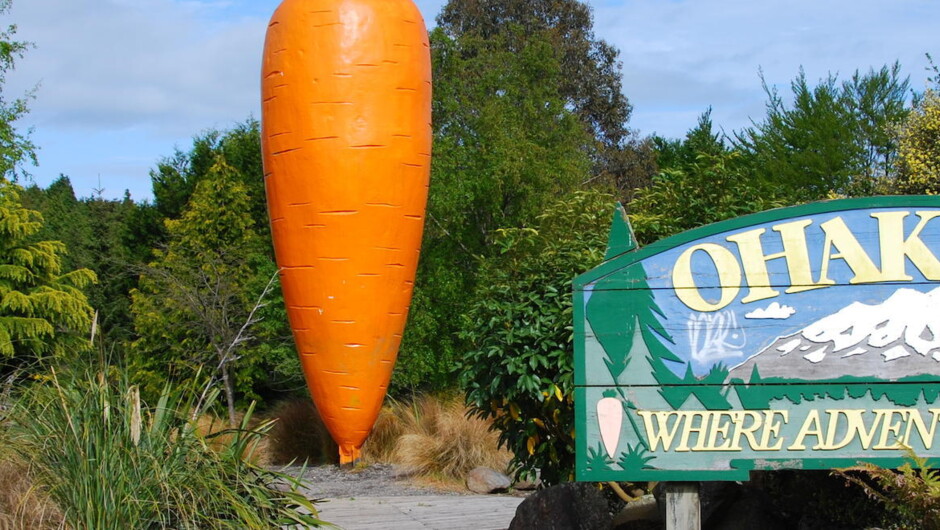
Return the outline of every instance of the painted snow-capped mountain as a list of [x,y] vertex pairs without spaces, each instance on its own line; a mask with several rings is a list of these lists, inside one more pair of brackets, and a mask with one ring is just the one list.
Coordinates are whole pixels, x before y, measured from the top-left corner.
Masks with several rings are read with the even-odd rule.
[[926,293],[907,288],[900,288],[882,303],[873,305],[855,302],[791,335],[781,337],[759,353],[731,370],[730,377],[748,381],[755,364],[762,378],[775,377],[811,380],[831,379],[843,376],[873,377],[883,380],[895,380],[908,376],[924,374],[940,375],[940,287]]

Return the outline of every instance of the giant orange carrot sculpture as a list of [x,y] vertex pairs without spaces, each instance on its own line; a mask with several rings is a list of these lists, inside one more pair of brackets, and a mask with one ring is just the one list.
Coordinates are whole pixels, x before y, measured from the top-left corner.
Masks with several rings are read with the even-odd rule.
[[411,297],[425,213],[431,149],[430,111],[431,73],[427,33],[421,15],[410,0],[284,0],[271,19],[265,45],[262,76],[262,137],[267,196],[277,260],[290,322],[308,386],[326,425],[339,446],[341,464],[355,461],[381,407],[397,354]]

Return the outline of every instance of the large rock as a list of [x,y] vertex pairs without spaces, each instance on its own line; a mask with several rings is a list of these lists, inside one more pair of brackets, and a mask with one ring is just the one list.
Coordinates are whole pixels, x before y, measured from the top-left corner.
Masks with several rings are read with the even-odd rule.
[[511,484],[511,480],[507,475],[486,467],[477,467],[469,472],[466,479],[466,484],[469,490],[476,493],[485,494],[493,493],[507,490]]
[[524,500],[516,510],[516,514],[510,525],[510,530],[609,530],[612,520],[605,497],[595,484],[588,483],[565,483],[544,489],[533,494]]

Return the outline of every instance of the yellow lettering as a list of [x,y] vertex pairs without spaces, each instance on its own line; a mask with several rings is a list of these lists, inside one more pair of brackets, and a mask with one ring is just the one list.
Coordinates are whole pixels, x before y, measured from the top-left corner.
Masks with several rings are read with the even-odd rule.
[[865,410],[845,410],[844,413],[846,414],[848,421],[847,431],[848,435],[853,436],[857,433],[863,449],[867,450],[870,447],[877,429],[878,423],[880,416],[876,415],[874,424],[871,427],[871,429],[866,429],[864,418]]
[[[705,243],[688,248],[680,255],[675,264],[672,277],[673,285],[677,296],[688,308],[701,312],[711,312],[720,310],[732,302],[739,292],[741,283],[741,270],[733,254],[727,249],[717,244]],[[697,251],[702,251],[706,253],[714,264],[718,272],[718,277],[721,294],[720,300],[716,303],[711,303],[703,298],[700,293],[693,277],[691,265],[693,254]]]
[[753,447],[754,450],[763,451],[775,451],[781,449],[784,440],[779,440],[777,444],[772,446],[770,445],[773,436],[778,436],[781,425],[780,420],[776,419],[777,414],[783,422],[787,424],[789,411],[771,411],[769,410],[764,412],[764,421],[765,427],[762,434],[760,446]]
[[793,444],[788,447],[788,450],[805,450],[804,439],[808,436],[815,436],[817,439],[817,444],[813,449],[819,449],[822,440],[824,440],[818,410],[812,409],[808,414],[801,427]]
[[940,280],[940,262],[919,237],[929,221],[940,216],[940,211],[919,211],[915,213],[921,219],[907,238],[904,237],[904,220],[910,212],[896,211],[874,213],[870,215],[878,220],[881,251],[881,276],[878,281],[909,281],[913,279],[906,271],[906,258],[910,259],[916,268],[924,275],[927,280]]
[[[731,449],[738,451],[742,450],[741,441],[742,436],[747,438],[750,447],[754,448],[759,446],[755,437],[755,432],[761,428],[762,424],[761,414],[756,411],[737,411],[732,413],[734,416],[734,420],[737,428],[735,433],[733,445]],[[750,426],[744,426],[746,418],[751,418],[752,422]]]
[[[904,447],[900,444],[898,435],[901,428],[901,422],[892,423],[892,419],[896,413],[904,417],[906,412],[902,410],[882,409],[878,409],[874,411],[876,414],[876,425],[878,421],[877,417],[881,417],[881,435],[879,438],[879,443],[871,449],[878,450],[899,449]],[[888,434],[893,432],[894,436],[890,445],[888,443]]]
[[[705,447],[705,443],[707,439],[706,434],[710,421],[710,414],[707,412],[683,412],[684,418],[684,428],[680,443],[674,450],[678,452],[686,452],[691,450],[700,451]],[[692,433],[697,434],[697,443],[694,448],[690,449],[689,444],[689,439]],[[692,426],[695,418],[699,419],[698,426]]]
[[762,228],[732,235],[725,239],[737,244],[749,290],[747,296],[741,300],[743,304],[779,296],[779,292],[772,288],[766,264],[771,260],[782,258],[786,260],[791,287],[787,289],[787,294],[825,287],[812,282],[811,267],[805,234],[805,228],[813,222],[807,219],[772,226],[773,230],[779,233],[783,246],[783,252],[765,255],[761,239],[766,230]]
[[[708,439],[708,444],[704,449],[710,451],[725,451],[730,449],[731,445],[731,440],[727,434],[731,426],[731,418],[734,413],[720,412],[714,412],[715,416],[711,423],[711,430]],[[720,434],[724,442],[721,446],[717,446],[718,435]]]
[[903,439],[905,445],[911,446],[910,442],[912,430],[912,426],[917,429],[918,434],[923,442],[925,449],[931,449],[935,434],[937,425],[940,418],[940,409],[929,409],[932,414],[929,431],[925,423],[918,410],[914,409],[908,419],[907,428]]
[[[829,278],[829,264],[832,259],[842,259],[856,275],[850,280],[851,284],[876,282],[880,279],[881,274],[847,226],[841,217],[837,217],[820,225],[825,233],[824,248],[820,276],[818,285],[835,285],[834,281]],[[833,246],[840,251],[836,254],[832,253]]]
[[[659,411],[637,411],[643,420],[645,429],[650,446],[650,451],[656,451],[660,443],[662,443],[664,451],[668,451],[677,432],[681,420],[675,415],[680,415],[683,413],[674,413]],[[667,423],[672,416],[675,420],[670,427]],[[652,416],[656,417],[656,426],[652,420]]]
[[[855,435],[855,431],[852,426],[852,420],[849,416],[850,413],[858,413],[859,419],[864,411],[860,410],[851,411],[850,410],[825,410],[829,416],[829,420],[825,443],[818,448],[824,450],[834,450],[842,448],[846,446],[851,442]],[[839,423],[840,416],[845,416],[846,420],[847,428],[843,437],[840,441],[836,442],[835,440]]]

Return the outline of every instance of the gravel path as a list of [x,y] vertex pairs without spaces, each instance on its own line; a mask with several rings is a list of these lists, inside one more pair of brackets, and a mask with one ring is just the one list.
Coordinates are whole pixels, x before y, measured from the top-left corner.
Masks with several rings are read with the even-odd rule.
[[336,465],[315,466],[304,469],[300,467],[290,467],[284,470],[291,475],[301,477],[304,484],[304,494],[313,499],[368,497],[390,497],[436,495],[469,495],[470,491],[460,492],[415,485],[406,473],[402,472],[394,466],[386,464],[373,464],[364,468],[350,471],[342,470]]

